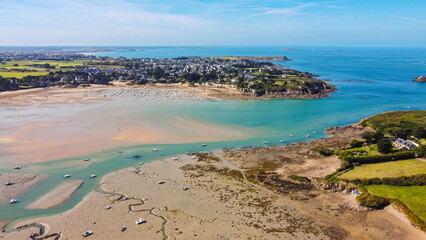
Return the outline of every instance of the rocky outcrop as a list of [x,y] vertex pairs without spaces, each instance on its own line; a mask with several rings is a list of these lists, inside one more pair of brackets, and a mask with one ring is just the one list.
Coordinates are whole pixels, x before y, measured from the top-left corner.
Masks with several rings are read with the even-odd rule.
[[418,82],[426,82],[426,77],[424,76],[420,76],[418,77],[411,81]]

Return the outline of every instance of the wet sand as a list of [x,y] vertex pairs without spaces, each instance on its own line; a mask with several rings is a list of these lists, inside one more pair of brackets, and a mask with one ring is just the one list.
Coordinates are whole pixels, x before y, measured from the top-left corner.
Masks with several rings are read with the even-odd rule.
[[[354,196],[345,194],[347,186],[329,186],[321,182],[314,181],[308,184],[288,181],[285,175],[278,175],[282,181],[287,181],[285,188],[263,182],[253,183],[247,180],[247,172],[257,169],[253,167],[242,169],[235,160],[227,157],[229,152],[216,151],[212,154],[198,154],[198,159],[193,159],[189,156],[178,156],[178,160],[167,159],[144,164],[139,169],[127,168],[107,175],[101,181],[101,188],[113,194],[106,194],[93,192],[74,208],[64,213],[53,216],[27,220],[17,223],[15,227],[41,223],[47,230],[45,234],[59,234],[65,239],[78,239],[84,231],[90,230],[94,232],[92,237],[98,239],[129,239],[142,237],[150,239],[334,239],[419,239],[426,237],[425,233],[408,223],[398,215],[387,210],[371,211],[356,205]],[[136,225],[135,221],[140,218],[146,219],[147,223]],[[120,232],[121,226],[127,226],[127,231]],[[187,191],[182,190],[184,186],[190,187]],[[104,209],[107,205],[112,207],[108,210]]]
[[[7,202],[14,198],[18,198],[18,197],[32,188],[47,178],[46,175],[22,174],[11,174],[1,173],[0,176],[0,204]],[[4,185],[7,181],[11,181],[13,184],[8,186]]]
[[60,205],[65,202],[81,187],[84,182],[83,180],[71,180],[63,182],[53,189],[26,207],[28,209],[46,209],[55,207]]
[[[96,86],[85,88],[62,89],[58,88],[32,89],[0,93],[0,108],[5,110],[0,115],[6,121],[0,129],[0,153],[3,157],[0,165],[42,162],[80,156],[118,147],[149,143],[157,144],[167,144],[217,141],[246,139],[250,137],[252,133],[246,129],[239,130],[186,118],[185,116],[175,117],[164,117],[159,120],[143,116],[143,110],[140,115],[135,115],[131,109],[123,109],[123,105],[140,101],[146,102],[148,111],[156,111],[155,107],[148,108],[156,101],[165,99],[173,106],[178,105],[181,100],[194,98],[197,93],[192,91],[181,91],[175,86],[149,86],[145,88],[126,86],[121,83],[116,86]],[[155,95],[157,100],[153,99]]]

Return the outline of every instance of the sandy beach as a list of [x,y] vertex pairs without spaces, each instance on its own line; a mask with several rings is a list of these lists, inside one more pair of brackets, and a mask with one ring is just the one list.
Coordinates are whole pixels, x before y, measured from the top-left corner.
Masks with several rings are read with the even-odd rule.
[[[5,121],[0,130],[0,152],[4,158],[0,164],[14,164],[43,162],[84,155],[118,147],[149,143],[156,144],[167,144],[217,141],[230,140],[239,140],[253,136],[254,132],[244,128],[238,129],[222,126],[187,118],[183,116],[166,117],[157,119],[143,113],[157,114],[155,106],[150,106],[159,99],[166,101],[170,104],[178,106],[183,99],[191,99],[195,101],[195,96],[199,96],[197,92],[186,88],[180,89],[178,85],[166,86],[149,86],[145,88],[124,85],[123,83],[115,83],[115,86],[101,86],[83,87],[67,89],[57,88],[32,89],[0,93],[0,106],[3,110],[1,115]],[[133,105],[129,105],[128,109],[122,107],[131,104],[140,104],[139,101],[146,101],[147,107],[138,115],[133,114]]]
[[[78,239],[84,231],[91,230],[95,239],[130,239],[142,236],[149,239],[421,239],[426,234],[408,223],[403,215],[389,207],[384,210],[372,211],[358,206],[355,202],[355,195],[344,194],[352,186],[336,184],[331,185],[312,176],[311,182],[297,182],[288,178],[288,174],[305,172],[322,178],[324,174],[313,174],[316,170],[321,171],[321,163],[325,158],[315,154],[311,149],[319,145],[347,144],[352,136],[357,136],[367,129],[356,126],[328,129],[335,134],[332,138],[316,140],[309,143],[294,144],[285,147],[255,148],[222,151],[218,150],[211,153],[199,153],[194,160],[191,155],[176,156],[178,160],[169,158],[144,164],[137,168],[129,168],[114,172],[102,178],[101,189],[111,194],[93,192],[88,195],[73,209],[58,215],[21,221],[14,227],[27,226],[34,224],[44,226],[45,232],[41,236],[54,235],[66,239]],[[142,217],[148,222],[138,225],[134,222]],[[2,233],[5,239],[19,233]],[[338,159],[330,158],[325,161],[332,163]],[[123,226],[128,228],[123,232],[119,230]],[[109,210],[104,208],[111,205]]]

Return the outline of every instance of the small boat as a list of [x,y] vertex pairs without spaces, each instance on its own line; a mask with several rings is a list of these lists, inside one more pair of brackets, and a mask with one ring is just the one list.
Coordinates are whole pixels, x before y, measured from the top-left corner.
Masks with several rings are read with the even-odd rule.
[[125,226],[122,226],[121,229],[122,233],[123,232],[127,229]]
[[135,223],[139,225],[140,224],[148,222],[144,219],[142,218],[141,218],[139,219],[138,219]]
[[278,132],[279,131],[274,131],[274,134],[277,134]]
[[178,160],[178,158],[177,157],[173,157],[173,160]]
[[318,132],[316,131],[312,132],[315,134]]
[[280,140],[280,143],[284,143],[284,140]]
[[22,165],[17,165],[13,168],[16,169],[21,169],[22,167]]
[[111,206],[108,205],[104,208],[107,210],[111,209]]
[[119,150],[116,152],[120,153],[123,153],[123,150]]
[[207,146],[207,144],[202,144],[202,148],[203,147]]
[[165,184],[167,182],[163,181],[159,181],[158,184]]
[[136,172],[137,170],[136,169],[132,169],[131,172]]
[[156,152],[160,151],[159,150],[155,148],[151,151]]
[[12,199],[8,202],[11,204],[17,203],[19,201],[16,199]]
[[184,185],[183,190],[187,191],[185,190],[189,190],[189,187],[185,186]]
[[295,135],[291,134],[288,136],[292,137]]
[[90,161],[90,158],[86,158],[84,159],[82,160],[84,161]]
[[263,144],[267,144],[267,141],[263,141]]
[[94,174],[90,175],[90,178],[95,178],[96,176],[97,175]]
[[192,156],[192,159],[196,159],[197,158],[194,154],[194,156]]
[[306,138],[309,138],[309,135],[306,135]]
[[14,184],[10,181],[8,181],[4,184],[7,186]]
[[145,164],[142,162],[137,163],[140,165],[141,165]]
[[71,175],[70,174],[66,174],[62,177],[67,178],[71,177]]
[[89,231],[84,232],[82,235],[84,237],[85,237],[89,236],[93,234],[93,232],[89,230]]

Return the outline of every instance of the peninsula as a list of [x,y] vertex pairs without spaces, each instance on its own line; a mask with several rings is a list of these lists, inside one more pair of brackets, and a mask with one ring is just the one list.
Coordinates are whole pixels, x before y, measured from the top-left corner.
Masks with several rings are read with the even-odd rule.
[[159,84],[164,85],[180,83],[195,89],[199,87],[215,96],[214,98],[238,100],[244,100],[262,98],[323,98],[336,91],[336,87],[316,78],[318,76],[307,72],[302,72],[280,66],[268,61],[290,61],[286,56],[272,57],[268,56],[260,57],[205,57],[186,57],[159,59],[149,58],[97,57],[83,54],[38,52],[22,54],[0,53],[0,91],[56,86],[65,87],[89,86],[93,84],[100,84],[107,85],[114,81],[119,81],[131,85]]

